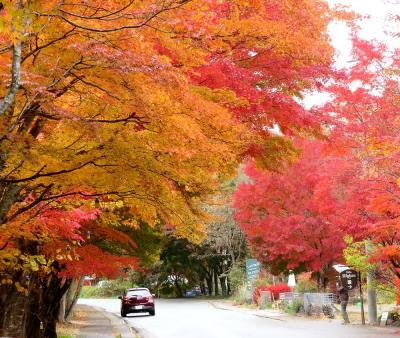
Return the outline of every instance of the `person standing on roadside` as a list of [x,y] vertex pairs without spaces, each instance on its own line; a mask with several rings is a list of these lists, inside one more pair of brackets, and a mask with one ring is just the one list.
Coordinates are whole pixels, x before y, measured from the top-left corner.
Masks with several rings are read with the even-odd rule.
[[347,306],[349,299],[349,294],[347,289],[343,287],[343,286],[340,279],[338,279],[338,281],[336,283],[337,290],[339,294],[339,298],[341,307],[341,312],[343,320],[343,323],[341,324],[348,324],[350,323],[347,311]]

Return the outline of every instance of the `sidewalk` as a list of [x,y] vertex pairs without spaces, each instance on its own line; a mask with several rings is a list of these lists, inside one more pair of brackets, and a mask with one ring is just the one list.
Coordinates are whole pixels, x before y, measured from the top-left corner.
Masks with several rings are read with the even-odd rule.
[[[79,337],[84,338],[101,338],[116,337],[118,334],[116,328],[113,327],[109,319],[100,312],[89,306],[80,305],[81,309],[85,313],[87,325],[81,329],[80,328]],[[84,309],[81,308],[84,307]]]
[[112,314],[90,306],[84,305],[77,305],[76,312],[79,313],[79,321],[73,318],[70,325],[74,327],[74,334],[62,335],[60,337],[83,338],[111,338],[115,337],[120,338],[131,338],[135,337],[126,324],[124,320]]

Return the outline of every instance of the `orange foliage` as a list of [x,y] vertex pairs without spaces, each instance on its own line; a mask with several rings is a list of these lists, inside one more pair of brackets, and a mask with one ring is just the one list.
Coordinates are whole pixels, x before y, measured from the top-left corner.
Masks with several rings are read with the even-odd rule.
[[[283,130],[293,133],[300,129],[318,128],[316,122],[295,100],[305,90],[316,88],[327,75],[332,59],[332,52],[326,29],[332,14],[323,0],[216,1],[212,0],[176,1],[172,0],[157,3],[147,0],[133,1],[91,0],[84,3],[66,3],[53,0],[27,2],[2,0],[0,36],[0,97],[5,97],[0,106],[0,168],[2,196],[0,203],[0,220],[3,242],[13,249],[15,238],[25,237],[44,246],[60,240],[81,250],[84,230],[134,247],[128,237],[109,226],[122,220],[118,213],[101,214],[102,221],[70,223],[66,228],[59,221],[72,210],[92,213],[96,199],[111,206],[122,204],[132,216],[125,223],[135,227],[142,221],[159,228],[171,223],[176,236],[198,240],[203,234],[204,213],[201,207],[222,182],[233,175],[243,155],[259,155],[267,166],[291,155],[289,142],[271,136],[265,127],[278,123]],[[44,210],[55,212],[53,222],[42,217]]]

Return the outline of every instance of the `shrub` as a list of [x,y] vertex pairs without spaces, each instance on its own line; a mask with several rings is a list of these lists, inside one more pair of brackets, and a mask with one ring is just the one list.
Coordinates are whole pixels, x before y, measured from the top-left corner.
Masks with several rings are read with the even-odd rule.
[[245,265],[243,262],[238,262],[233,265],[231,270],[229,273],[229,277],[231,290],[232,290],[234,294],[243,284],[246,280],[246,276]]
[[233,293],[231,298],[234,305],[241,305],[246,303],[246,293],[247,287],[246,283],[243,283],[241,286],[237,287],[237,288],[234,293]]
[[287,303],[285,307],[285,311],[290,314],[293,315],[304,311],[304,306],[303,301],[299,299],[296,299],[291,302]]
[[274,300],[278,300],[279,298],[279,294],[285,292],[291,292],[291,288],[286,284],[282,283],[283,284],[279,284],[267,286],[259,286],[254,289],[253,296],[253,302],[257,303],[258,304],[261,293],[261,291],[270,291],[272,295]]

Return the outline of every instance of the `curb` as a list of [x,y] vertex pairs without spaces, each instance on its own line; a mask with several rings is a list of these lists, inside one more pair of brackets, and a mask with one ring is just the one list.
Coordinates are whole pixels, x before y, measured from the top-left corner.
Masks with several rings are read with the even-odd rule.
[[220,306],[214,303],[216,302],[213,301],[207,301],[210,305],[216,309],[230,311],[234,311],[233,309],[225,308]]
[[144,336],[137,328],[133,327],[127,319],[123,318],[122,320],[123,320],[125,325],[129,330],[134,337],[137,338],[144,338]]
[[286,319],[280,318],[268,316],[266,315],[254,313],[251,314],[257,317],[264,318],[265,318],[278,321],[285,322],[288,320]]
[[231,311],[242,310],[248,310],[247,312],[254,316],[258,317],[263,318],[285,322],[287,321],[287,318],[280,318],[272,316],[269,316],[265,314],[261,313],[256,313],[257,310],[250,309],[239,307],[235,308],[227,307],[222,306],[216,302],[212,301],[209,301],[207,302],[215,308],[221,310]]

